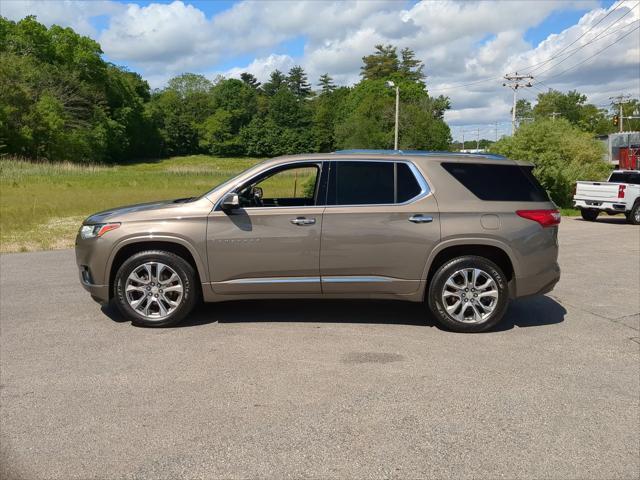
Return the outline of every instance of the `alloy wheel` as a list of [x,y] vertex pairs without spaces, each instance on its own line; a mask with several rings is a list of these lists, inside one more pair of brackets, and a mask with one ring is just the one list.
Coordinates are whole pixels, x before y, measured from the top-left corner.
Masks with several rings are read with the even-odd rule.
[[182,280],[173,268],[165,264],[157,262],[146,262],[134,268],[128,277],[125,286],[126,299],[131,308],[137,313],[149,319],[158,319],[165,318],[176,310],[182,302],[184,290]]
[[454,272],[446,281],[442,293],[442,302],[448,314],[458,321],[465,323],[483,323],[488,320],[498,304],[499,292],[495,280],[484,270],[476,268],[465,268]]

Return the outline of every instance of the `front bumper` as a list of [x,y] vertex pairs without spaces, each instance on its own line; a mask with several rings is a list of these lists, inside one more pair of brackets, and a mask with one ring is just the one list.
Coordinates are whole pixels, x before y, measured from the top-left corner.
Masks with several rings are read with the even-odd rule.
[[98,248],[101,239],[83,239],[78,235],[76,239],[75,246],[76,261],[79,271],[79,277],[82,287],[89,292],[94,300],[102,304],[108,303],[110,298],[108,279],[105,279],[105,268],[107,260],[104,248]]
[[82,287],[86,290],[91,294],[92,299],[101,304],[107,304],[110,298],[108,285],[98,285],[89,283],[83,278],[84,276],[83,270],[81,267],[80,272],[80,279]]

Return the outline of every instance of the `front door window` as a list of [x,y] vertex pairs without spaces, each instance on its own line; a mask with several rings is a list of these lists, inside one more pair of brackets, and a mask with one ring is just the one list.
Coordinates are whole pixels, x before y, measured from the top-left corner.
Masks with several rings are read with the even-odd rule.
[[247,185],[240,188],[239,192],[239,200],[241,208],[269,207],[294,207],[315,206],[318,187],[319,169],[317,165],[305,165],[279,169],[273,173],[268,173]]

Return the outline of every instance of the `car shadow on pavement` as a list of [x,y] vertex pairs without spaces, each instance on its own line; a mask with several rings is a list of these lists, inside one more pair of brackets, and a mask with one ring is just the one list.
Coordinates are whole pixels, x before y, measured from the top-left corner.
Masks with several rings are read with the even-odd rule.
[[[423,304],[397,301],[363,300],[240,300],[220,303],[202,304],[188,317],[174,328],[196,327],[212,323],[339,323],[364,324],[421,325],[440,328],[434,321],[432,316]],[[550,325],[562,322],[566,313],[565,308],[550,296],[537,296],[511,302],[509,309],[503,320],[490,331],[504,331],[517,327],[521,328]],[[126,321],[115,307],[107,306],[102,308],[103,313],[116,322]]]

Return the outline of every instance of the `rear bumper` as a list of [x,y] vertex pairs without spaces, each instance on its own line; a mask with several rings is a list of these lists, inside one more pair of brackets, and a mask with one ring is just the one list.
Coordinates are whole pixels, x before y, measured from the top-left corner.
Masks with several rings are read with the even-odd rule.
[[557,262],[553,262],[555,263],[548,269],[531,276],[525,277],[520,277],[516,278],[516,286],[515,297],[518,298],[535,295],[541,295],[549,292],[553,289],[560,279],[561,270]]
[[590,209],[623,213],[628,210],[626,203],[621,202],[605,201],[596,200],[574,199],[574,206],[577,208],[583,208]]

